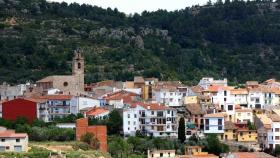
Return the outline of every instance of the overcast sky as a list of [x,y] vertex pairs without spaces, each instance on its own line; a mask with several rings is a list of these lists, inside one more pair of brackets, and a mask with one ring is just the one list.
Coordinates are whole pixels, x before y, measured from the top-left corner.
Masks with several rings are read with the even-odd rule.
[[150,11],[154,11],[160,9],[165,9],[169,11],[183,9],[188,6],[196,5],[198,4],[202,5],[206,4],[208,0],[47,0],[50,1],[62,2],[64,1],[68,3],[71,3],[76,2],[82,4],[84,3],[98,6],[103,8],[107,8],[109,7],[113,9],[116,8],[120,11],[128,14],[138,12],[136,13],[140,13],[145,10]]

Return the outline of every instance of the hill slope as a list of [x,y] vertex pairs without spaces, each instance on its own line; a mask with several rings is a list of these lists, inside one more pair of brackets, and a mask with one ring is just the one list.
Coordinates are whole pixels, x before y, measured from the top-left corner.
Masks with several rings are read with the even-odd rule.
[[167,80],[178,79],[188,82],[194,82],[203,76],[228,77],[234,82],[242,82],[246,80],[262,80],[272,77],[280,77],[279,53],[280,33],[280,15],[277,3],[263,2],[247,2],[239,1],[211,4],[201,7],[197,6],[178,11],[170,12],[162,10],[155,12],[144,12],[140,15],[127,16],[117,10],[105,9],[86,5],[59,3],[49,3],[43,0],[0,0],[0,82],[6,81],[10,83],[17,83],[29,80],[35,81],[44,76],[54,74],[71,74],[70,66],[73,50],[78,48],[82,49],[86,57],[86,82],[92,82],[106,79],[125,80],[132,79],[134,75],[152,76]]

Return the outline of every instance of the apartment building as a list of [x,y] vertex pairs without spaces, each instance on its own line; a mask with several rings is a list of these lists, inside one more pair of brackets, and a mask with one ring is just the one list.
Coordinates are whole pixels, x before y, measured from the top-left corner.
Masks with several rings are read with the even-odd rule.
[[267,147],[271,149],[274,149],[276,145],[280,145],[280,116],[276,114],[272,114],[271,116],[270,114],[270,118],[272,122],[271,123],[271,127],[269,131],[268,129],[267,138]]
[[146,103],[140,102],[134,102],[136,103],[132,103],[130,107],[123,110],[123,131],[125,136],[136,135],[134,134],[138,131],[145,135],[149,136],[160,137],[177,137],[177,123],[176,119],[177,113],[176,109],[175,109],[157,104]]
[[155,101],[159,103],[164,104],[167,106],[171,107],[175,107],[182,106],[184,102],[184,96],[185,98],[188,94],[190,90],[189,91],[188,87],[183,87],[169,86],[165,86],[160,88],[155,88],[153,92],[155,97]]

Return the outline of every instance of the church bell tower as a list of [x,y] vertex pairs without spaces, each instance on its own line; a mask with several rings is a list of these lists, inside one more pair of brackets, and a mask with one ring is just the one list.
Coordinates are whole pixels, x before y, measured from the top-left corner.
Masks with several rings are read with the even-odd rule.
[[79,50],[75,50],[74,55],[74,57],[72,63],[72,75],[75,76],[76,82],[76,89],[81,91],[82,93],[84,90],[84,57],[81,51],[78,49]]

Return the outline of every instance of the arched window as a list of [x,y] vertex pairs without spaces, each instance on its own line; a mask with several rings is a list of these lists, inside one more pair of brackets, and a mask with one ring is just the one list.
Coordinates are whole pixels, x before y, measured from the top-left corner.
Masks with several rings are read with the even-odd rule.
[[81,69],[81,63],[78,63],[78,69]]

